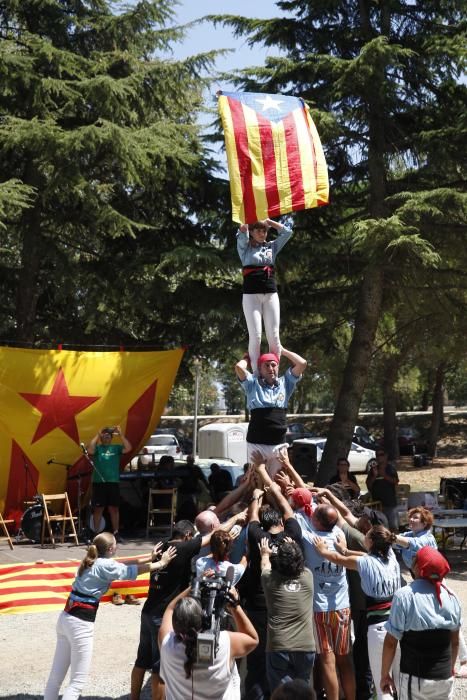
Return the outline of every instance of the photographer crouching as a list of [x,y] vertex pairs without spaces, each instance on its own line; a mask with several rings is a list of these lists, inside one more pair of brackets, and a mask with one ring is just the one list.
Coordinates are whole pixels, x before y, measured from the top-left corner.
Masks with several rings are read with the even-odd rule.
[[[231,586],[232,579],[228,574],[224,577],[202,577],[196,580],[193,589],[187,589],[169,604],[164,614],[159,633],[159,642],[161,659],[160,674],[165,683],[167,700],[240,700],[240,679],[235,660],[244,657],[256,648],[258,641],[256,630],[239,604],[237,590]],[[232,618],[237,631],[233,632],[222,630],[228,613]]]

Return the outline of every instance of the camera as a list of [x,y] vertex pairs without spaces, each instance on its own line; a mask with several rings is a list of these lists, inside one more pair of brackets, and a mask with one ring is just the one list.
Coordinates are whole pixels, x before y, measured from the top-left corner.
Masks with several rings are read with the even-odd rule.
[[111,435],[115,434],[116,430],[116,427],[114,426],[112,427],[107,427],[103,428],[102,433],[107,433],[110,435]]
[[226,608],[228,603],[237,603],[230,591],[233,585],[234,567],[230,566],[225,576],[219,576],[211,577],[203,576],[195,578],[192,585],[191,596],[199,601],[202,609],[202,627],[197,636],[197,663],[212,664],[217,653],[219,644],[219,634],[225,623],[226,618],[228,614]]

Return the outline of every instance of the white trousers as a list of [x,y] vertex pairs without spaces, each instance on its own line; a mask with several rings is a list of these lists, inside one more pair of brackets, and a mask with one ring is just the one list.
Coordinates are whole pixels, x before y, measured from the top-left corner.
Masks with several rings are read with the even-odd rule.
[[264,294],[243,294],[243,299],[242,303],[249,336],[248,353],[250,357],[251,367],[254,373],[258,372],[257,364],[261,351],[262,323],[263,321],[267,341],[269,346],[269,352],[274,352],[280,359],[281,349],[279,332],[280,324],[280,304],[277,292]]
[[[383,693],[380,687],[382,662],[382,657],[384,641],[386,634],[385,622],[373,624],[368,626],[368,631],[367,635],[368,643],[368,653],[370,666],[374,682],[378,700],[393,700],[393,696],[388,693]],[[396,687],[398,687],[399,681],[400,655],[400,647],[398,643],[391,671]]]
[[88,676],[92,657],[93,643],[94,623],[82,620],[62,611],[58,619],[56,627],[57,637],[57,643],[51,671],[48,679],[44,695],[44,700],[58,700],[60,688],[68,671],[70,667],[70,677],[69,684],[63,693],[62,700],[77,700],[81,694]]
[[260,444],[247,442],[247,459],[250,464],[254,462],[253,457],[254,453],[260,453],[264,461],[268,473],[272,480],[274,479],[277,473],[283,468],[283,464],[279,458],[283,453],[287,454],[288,443],[284,443],[274,445]]
[[397,686],[398,690],[398,696],[399,700],[409,700],[410,696],[414,700],[452,700],[454,693],[454,680],[452,677],[445,680],[433,680],[420,678],[413,676],[411,678],[411,695],[409,695],[409,675],[405,673],[400,673],[400,680]]

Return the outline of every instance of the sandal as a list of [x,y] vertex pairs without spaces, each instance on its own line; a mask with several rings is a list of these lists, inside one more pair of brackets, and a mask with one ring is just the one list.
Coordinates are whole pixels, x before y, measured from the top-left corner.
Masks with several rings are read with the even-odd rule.
[[123,605],[125,601],[124,600],[121,594],[117,592],[115,592],[112,597],[112,601],[111,602],[115,605]]
[[140,601],[133,595],[131,594],[127,594],[125,597],[125,601],[124,599],[125,604],[134,605],[140,605]]

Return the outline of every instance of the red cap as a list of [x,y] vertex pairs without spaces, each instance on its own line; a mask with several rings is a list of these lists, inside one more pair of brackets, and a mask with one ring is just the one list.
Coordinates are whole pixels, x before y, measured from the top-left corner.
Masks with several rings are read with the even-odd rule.
[[271,361],[275,361],[278,365],[279,364],[279,360],[278,356],[274,353],[265,353],[259,356],[257,364],[259,370],[260,368],[262,363]]
[[313,514],[313,510],[311,506],[312,495],[310,491],[304,488],[297,488],[292,491],[291,496],[293,500],[297,507],[304,509],[305,514],[309,517]]

